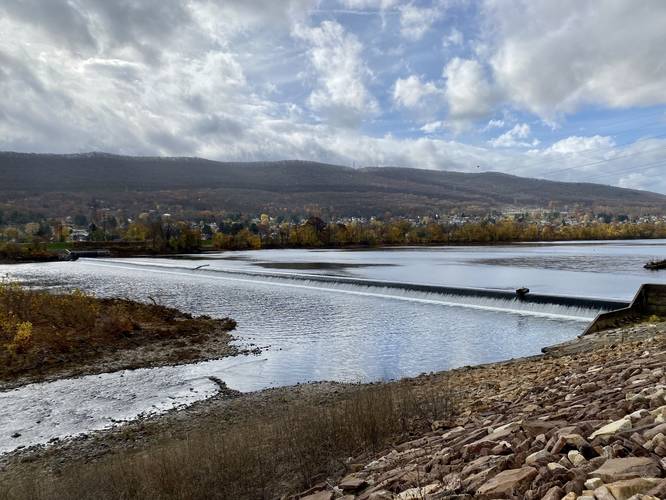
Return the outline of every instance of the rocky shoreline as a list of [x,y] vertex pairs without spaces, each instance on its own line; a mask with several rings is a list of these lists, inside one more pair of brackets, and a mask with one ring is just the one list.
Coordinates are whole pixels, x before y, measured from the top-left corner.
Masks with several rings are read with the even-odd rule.
[[[533,498],[594,500],[666,497],[666,323],[644,324],[597,334],[545,349],[544,355],[474,367],[463,368],[388,383],[426,393],[445,388],[453,393],[455,412],[449,419],[432,421],[429,431],[404,437],[382,451],[348,458],[337,474],[324,478],[311,489],[297,493],[286,483],[273,497],[316,500],[355,499]],[[232,429],[251,416],[270,419],[296,404],[324,405],[343,399],[364,386],[356,384],[316,383],[243,394],[225,390],[216,397],[181,410],[41,448],[18,451],[0,458],[0,481],[63,471],[119,453],[139,453],[165,441],[184,438],[193,431],[222,426]]]
[[666,323],[639,325],[607,332],[547,349],[546,357],[471,369],[452,377],[470,389],[459,406],[462,412],[450,421],[434,422],[430,432],[413,440],[398,444],[373,456],[350,461],[350,473],[332,482],[323,483],[297,497],[310,500],[353,499],[499,499],[514,498],[554,500],[614,500],[666,498]]

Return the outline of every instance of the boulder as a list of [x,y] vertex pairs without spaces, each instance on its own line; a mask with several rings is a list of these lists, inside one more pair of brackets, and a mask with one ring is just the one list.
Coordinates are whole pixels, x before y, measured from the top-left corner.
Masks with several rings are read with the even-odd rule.
[[529,466],[518,469],[511,469],[501,472],[481,486],[477,491],[478,497],[493,498],[506,498],[515,495],[520,495],[529,488],[531,482],[537,475],[537,470]]
[[660,468],[651,458],[645,457],[629,457],[623,458],[608,459],[601,467],[589,473],[590,477],[598,477],[607,483],[618,480],[631,479],[639,477],[656,477],[660,476]]

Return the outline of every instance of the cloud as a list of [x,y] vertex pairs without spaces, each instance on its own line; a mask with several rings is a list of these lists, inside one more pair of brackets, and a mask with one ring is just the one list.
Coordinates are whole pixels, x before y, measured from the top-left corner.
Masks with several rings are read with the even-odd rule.
[[551,152],[566,155],[575,154],[592,150],[597,152],[603,150],[610,150],[616,145],[611,137],[596,135],[588,137],[578,136],[571,136],[556,142],[544,151],[546,154]]
[[420,77],[416,75],[412,75],[405,79],[399,79],[395,82],[393,94],[393,100],[398,104],[407,108],[416,108],[423,104],[425,98],[440,93],[436,86],[433,82],[422,82]]
[[295,36],[309,43],[307,53],[316,75],[317,87],[310,95],[308,103],[313,109],[326,115],[333,123],[347,125],[356,125],[365,117],[374,115],[380,110],[376,100],[366,87],[365,80],[371,75],[362,58],[363,46],[356,36],[346,32],[341,24],[331,21],[325,21],[316,27],[298,25],[294,31]]
[[53,0],[45,3],[39,0],[4,0],[0,5],[0,12],[4,11],[5,15],[18,21],[34,30],[41,31],[41,35],[47,37],[62,46],[74,51],[81,50],[88,50],[93,51],[97,50],[97,42],[89,28],[89,21],[84,12],[76,9],[71,3],[64,0]]
[[445,93],[451,118],[461,120],[469,120],[486,116],[491,110],[496,101],[496,96],[492,85],[488,82],[482,66],[477,60],[456,58],[451,60],[444,68],[443,74],[446,80],[446,89]]
[[488,141],[491,146],[496,148],[499,147],[507,148],[516,147],[525,147],[536,146],[540,142],[536,139],[530,142],[525,141],[529,138],[531,131],[529,124],[524,123],[522,124],[517,124],[510,130],[502,134],[496,138]]
[[490,119],[484,129],[482,130],[486,131],[495,128],[503,128],[505,125],[505,121],[500,119]]
[[462,32],[455,28],[452,28],[449,34],[444,37],[442,43],[443,47],[448,48],[446,47],[459,46],[464,43],[464,36]]
[[[609,0],[602,7],[565,0],[563,4],[536,0],[513,5],[489,1],[471,10],[462,2],[399,2],[395,0],[227,0],[142,0],[50,0],[5,0],[0,3],[0,96],[0,149],[39,152],[79,152],[97,150],[126,154],[202,156],[222,160],[261,160],[296,158],[346,164],[393,165],[466,171],[491,170],[563,180],[584,180],[638,186],[666,192],[666,176],[658,175],[666,161],[666,139],[634,140],[636,135],[613,135],[578,126],[576,111],[585,108],[584,123],[596,123],[610,115],[606,108],[649,105],[663,102],[663,3],[647,1],[635,6]],[[533,113],[544,119],[559,119],[560,128],[538,135],[544,144],[536,147],[529,126],[535,122]],[[640,128],[656,126],[633,109],[626,115],[615,113],[612,120]],[[381,10],[382,19],[352,17],[331,7]],[[454,22],[436,33],[445,11]],[[488,130],[496,137],[486,142]],[[603,118],[593,115],[601,107]]]
[[435,121],[433,122],[429,122],[424,125],[420,128],[420,130],[427,134],[431,134],[443,129],[447,126],[446,122],[442,121]]
[[417,7],[412,3],[400,7],[400,32],[403,37],[411,41],[416,41],[420,40],[442,14],[442,9],[436,5],[432,7]]
[[362,10],[369,9],[379,9],[381,10],[390,8],[394,6],[398,3],[398,0],[340,0],[340,2],[345,8]]
[[489,62],[492,67],[495,80],[509,100],[518,106],[549,120],[557,119],[559,115],[574,112],[587,104],[621,108],[633,106],[647,106],[666,103],[666,67],[664,63],[662,47],[666,46],[666,31],[663,26],[666,15],[666,3],[659,0],[646,1],[638,3],[619,0],[610,0],[601,4],[574,0],[551,1],[547,0],[526,0],[510,3],[499,0],[486,0],[483,11],[492,52]]

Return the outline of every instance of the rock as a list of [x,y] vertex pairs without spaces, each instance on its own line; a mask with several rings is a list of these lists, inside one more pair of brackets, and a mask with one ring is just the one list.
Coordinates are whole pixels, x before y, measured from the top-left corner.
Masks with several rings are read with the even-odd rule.
[[512,495],[520,495],[529,488],[531,482],[537,475],[537,470],[529,466],[518,469],[511,469],[501,472],[481,486],[477,491],[478,496],[489,498],[505,498]]
[[599,436],[603,437],[615,435],[616,433],[625,431],[631,429],[631,419],[627,416],[623,418],[610,423],[605,425],[594,432],[589,436],[590,441],[591,440]]
[[607,486],[602,485],[594,490],[594,495],[597,500],[615,500],[615,498],[606,487]]
[[597,478],[592,478],[587,480],[584,484],[585,488],[590,490],[594,490],[598,488],[603,485],[603,481],[601,479]]
[[552,462],[547,464],[547,469],[552,472],[559,471],[557,470],[564,471],[568,471],[568,469],[562,465],[558,463],[557,463]]
[[601,467],[590,473],[590,477],[598,477],[606,483],[613,481],[643,477],[658,477],[660,474],[660,468],[651,458],[643,457],[629,457],[623,458],[608,459]]
[[319,491],[321,492],[314,493],[301,498],[301,500],[332,500],[333,498],[333,492],[331,491]]
[[395,497],[394,496],[393,494],[386,490],[380,490],[373,492],[368,495],[367,500],[391,500]]
[[666,498],[666,479],[662,479],[660,483],[647,492],[648,495],[655,496],[659,498]]
[[538,411],[541,410],[541,406],[531,403],[526,405],[522,408],[522,412],[527,413],[533,413]]
[[646,439],[651,439],[657,435],[661,433],[666,433],[666,423],[662,424],[660,424],[648,430],[643,433],[643,437]]
[[578,496],[575,492],[569,492],[564,497],[563,496],[561,500],[575,500],[579,497]]
[[431,424],[431,428],[434,432],[435,431],[443,429],[448,429],[452,427],[451,422],[448,420],[436,420]]
[[583,465],[586,461],[585,457],[579,452],[576,450],[572,450],[568,452],[567,457],[572,464],[577,467]]
[[512,452],[512,448],[511,443],[510,443],[506,441],[501,441],[501,442],[490,450],[491,455],[504,455],[509,454]]
[[559,500],[564,496],[564,492],[561,487],[557,486],[552,486],[546,493],[542,498],[541,500]]
[[499,426],[490,434],[497,438],[501,436],[508,436],[517,430],[521,428],[522,424],[522,421],[513,422]]
[[636,422],[649,415],[650,413],[648,410],[644,409],[639,409],[628,415],[632,422]]
[[356,491],[368,485],[364,479],[349,475],[351,476],[347,476],[340,481],[338,485],[341,490],[345,491]]
[[666,406],[661,406],[648,412],[655,418],[659,416],[666,416]]
[[589,443],[581,436],[578,434],[564,434],[566,435],[561,435],[553,446],[551,450],[552,453],[557,454],[563,452],[567,452],[570,450],[575,449],[580,451],[590,447]]
[[531,465],[535,464],[539,462],[544,462],[548,460],[552,455],[551,453],[546,450],[541,450],[527,456],[525,460],[525,465]]
[[635,494],[646,493],[661,482],[661,479],[655,478],[634,478],[636,479],[623,480],[604,485],[616,500],[627,500]]
[[494,468],[499,465],[501,468],[506,463],[507,459],[505,456],[488,455],[487,456],[483,456],[476,459],[471,462],[464,467],[461,472],[462,476],[465,477],[476,473],[480,470],[486,470]]
[[404,491],[397,495],[397,500],[422,500],[428,495],[436,491],[441,487],[441,483],[433,483],[423,487],[417,487],[408,489]]
[[464,433],[465,432],[465,428],[461,426],[458,426],[454,428],[449,430],[441,436],[442,440],[446,441],[450,439],[452,439]]

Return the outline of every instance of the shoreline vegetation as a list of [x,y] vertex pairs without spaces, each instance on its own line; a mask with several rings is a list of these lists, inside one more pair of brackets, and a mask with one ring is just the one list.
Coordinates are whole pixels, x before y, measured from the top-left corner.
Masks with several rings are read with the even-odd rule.
[[505,498],[551,499],[574,498],[594,489],[648,492],[661,499],[666,487],[662,457],[666,456],[666,443],[663,439],[664,391],[666,360],[666,322],[642,324],[606,332],[550,348],[547,354],[475,367],[466,367],[392,382],[369,384],[314,383],[241,394],[227,391],[190,407],[42,448],[20,450],[0,459],[0,500],[73,498],[84,499],[137,498],[141,499],[278,498],[329,500],[342,497],[366,499]]
[[237,324],[231,319],[213,319],[205,316],[197,317],[155,303],[146,304],[124,299],[100,299],[77,290],[60,293],[28,289],[16,283],[0,281],[0,389],[6,389],[27,383],[88,374],[162,365],[188,363],[200,360],[236,355],[241,350],[229,344],[233,338],[230,333]]
[[90,241],[57,243],[36,239],[30,242],[0,242],[0,263],[47,262],[67,259],[67,251],[106,250],[112,257],[156,256],[184,253],[200,253],[213,251],[302,248],[356,249],[384,247],[484,244],[531,243],[541,242],[622,240],[666,238],[666,224],[654,223],[594,223],[575,225],[543,225],[507,220],[496,223],[471,223],[455,226],[435,222],[417,225],[405,220],[387,222],[377,221],[355,224],[327,223],[316,217],[311,217],[299,225],[286,225],[272,232],[261,225],[231,225],[222,231],[209,234],[186,223],[142,222],[132,223],[123,236],[113,239],[100,233]]

